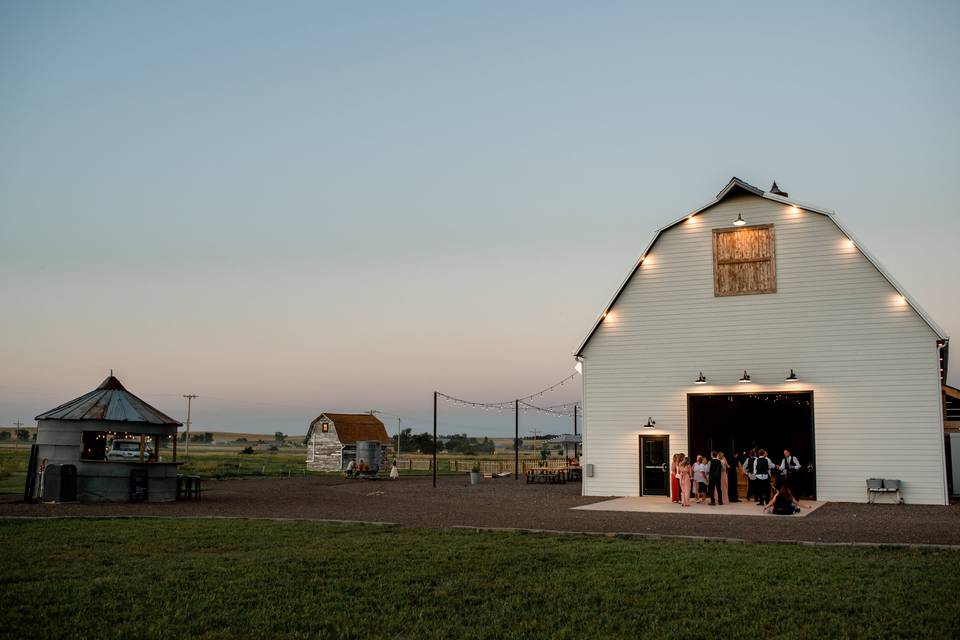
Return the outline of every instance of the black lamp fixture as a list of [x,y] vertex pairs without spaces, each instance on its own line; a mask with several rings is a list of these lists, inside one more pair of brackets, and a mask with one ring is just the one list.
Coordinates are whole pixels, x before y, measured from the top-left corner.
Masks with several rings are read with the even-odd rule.
[[742,218],[742,214],[738,212],[738,216],[737,218],[733,223],[734,226],[742,226],[746,225],[746,221]]
[[785,378],[785,382],[793,382],[800,381],[798,377],[795,373],[793,369],[791,369],[789,375]]
[[701,370],[697,379],[696,379],[694,383],[700,385],[702,385],[707,384],[707,380],[703,374]]
[[739,380],[739,383],[750,383],[751,379],[749,375],[745,369],[743,375]]
[[653,417],[648,417],[648,422],[643,426],[649,428],[654,428],[656,424],[656,422],[651,418]]

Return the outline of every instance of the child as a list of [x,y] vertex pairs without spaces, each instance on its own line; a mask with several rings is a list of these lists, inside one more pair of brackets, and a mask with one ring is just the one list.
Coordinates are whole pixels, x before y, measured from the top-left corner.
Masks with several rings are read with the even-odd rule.
[[705,501],[707,497],[708,486],[707,481],[707,472],[708,468],[704,456],[698,455],[695,463],[693,467],[694,473],[694,478],[697,488],[697,503],[701,503]]
[[689,457],[684,456],[678,467],[679,479],[679,485],[681,493],[681,506],[687,507],[690,506],[690,496],[692,488],[691,477],[691,469]]

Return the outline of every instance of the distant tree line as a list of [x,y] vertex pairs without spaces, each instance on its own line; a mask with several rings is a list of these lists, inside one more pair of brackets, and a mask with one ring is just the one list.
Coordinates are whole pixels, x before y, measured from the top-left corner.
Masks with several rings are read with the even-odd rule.
[[[455,434],[455,435],[438,438],[438,451],[468,455],[491,454],[495,451],[495,444],[487,437],[479,438],[469,437],[465,434]],[[432,454],[434,450],[433,434],[426,432],[414,435],[411,428],[406,428],[401,433],[401,450],[408,450],[412,449],[422,454]]]
[[[214,438],[214,432],[199,432],[190,434],[190,443],[212,443]],[[179,436],[179,442],[186,442],[187,435],[186,432],[181,432]]]

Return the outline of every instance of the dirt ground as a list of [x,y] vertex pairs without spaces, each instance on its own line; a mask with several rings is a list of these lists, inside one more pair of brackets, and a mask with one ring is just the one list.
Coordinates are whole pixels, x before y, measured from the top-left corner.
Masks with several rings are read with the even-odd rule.
[[580,484],[532,485],[511,478],[483,481],[479,486],[470,486],[465,476],[440,476],[435,490],[429,477],[409,477],[394,481],[365,481],[323,477],[205,480],[202,502],[118,504],[24,504],[15,496],[0,497],[0,516],[137,516],[202,517],[207,516],[330,519],[388,522],[413,527],[448,527],[455,526],[506,527],[587,532],[621,532],[745,539],[755,541],[781,541],[960,544],[960,506],[880,505],[829,503],[803,518],[742,517],[683,514],[637,513],[570,510],[574,507],[604,499],[580,496]]

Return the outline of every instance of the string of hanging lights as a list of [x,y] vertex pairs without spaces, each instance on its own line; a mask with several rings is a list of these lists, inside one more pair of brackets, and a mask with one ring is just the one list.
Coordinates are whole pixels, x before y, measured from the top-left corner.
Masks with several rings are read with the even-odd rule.
[[[577,409],[579,403],[570,403],[566,405],[558,405],[555,407],[541,407],[530,404],[526,402],[520,402],[523,406],[532,410],[539,412],[561,417],[572,417]],[[558,410],[559,407],[565,407],[567,410]]]
[[[513,400],[498,402],[481,402],[462,399],[437,391],[437,395],[447,401],[464,406],[488,410],[515,410],[517,402],[524,405],[530,410],[540,410],[553,409],[570,406],[577,403],[567,403],[563,405],[557,405],[553,407],[538,407],[534,405],[530,405],[526,401],[543,396],[563,386],[576,377],[579,373],[575,372],[556,383],[535,393]],[[566,414],[559,413],[556,415],[572,415],[572,413]]]

